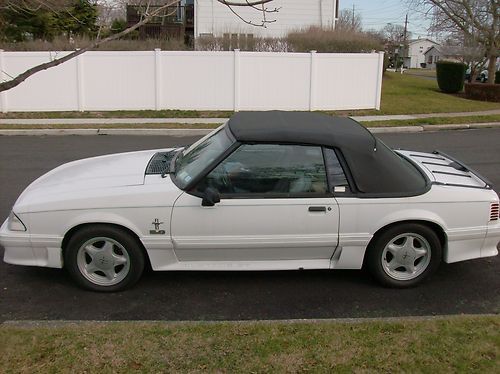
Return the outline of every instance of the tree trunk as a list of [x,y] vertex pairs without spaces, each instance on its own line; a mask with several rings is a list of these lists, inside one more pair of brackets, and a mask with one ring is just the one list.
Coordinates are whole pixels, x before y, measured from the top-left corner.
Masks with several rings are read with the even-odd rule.
[[488,83],[493,84],[495,81],[496,65],[496,61],[498,56],[494,55],[489,55],[488,72]]

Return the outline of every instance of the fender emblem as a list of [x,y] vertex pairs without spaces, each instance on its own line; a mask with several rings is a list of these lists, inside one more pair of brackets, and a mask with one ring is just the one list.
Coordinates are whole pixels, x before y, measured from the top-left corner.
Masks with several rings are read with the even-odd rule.
[[154,226],[154,230],[151,230],[149,231],[151,235],[165,235],[165,230],[160,230],[160,225],[161,225],[165,222],[160,222],[158,218],[155,218],[152,224]]

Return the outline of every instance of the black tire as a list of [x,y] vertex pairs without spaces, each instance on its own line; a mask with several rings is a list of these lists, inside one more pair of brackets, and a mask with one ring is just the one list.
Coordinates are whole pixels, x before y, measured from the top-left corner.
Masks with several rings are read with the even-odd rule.
[[[416,223],[408,223],[390,227],[374,237],[368,248],[365,264],[373,277],[380,283],[386,287],[399,288],[404,288],[416,286],[425,280],[437,270],[440,264],[442,257],[442,247],[438,236],[435,231],[428,226]],[[425,243],[423,247],[425,249],[428,243],[430,253],[429,257],[423,257],[416,260],[408,255],[408,252],[402,254],[402,261],[407,261],[415,267],[420,266],[419,272],[415,272],[415,277],[408,279],[399,279],[407,276],[411,277],[414,275],[405,275],[407,270],[405,265],[392,270],[388,269],[387,261],[388,257],[392,256],[396,259],[392,254],[384,253],[386,247],[399,237],[404,241],[404,234],[414,234],[416,237],[416,243]],[[423,261],[421,266],[419,261]],[[401,272],[401,276],[397,275]]]
[[[139,280],[143,272],[145,264],[144,252],[140,243],[138,243],[137,239],[121,228],[113,226],[96,224],[83,227],[74,234],[69,241],[64,251],[64,266],[70,275],[77,284],[82,287],[89,290],[103,292],[112,292],[121,291],[131,287]],[[120,277],[115,279],[117,283],[111,284],[114,280],[109,280],[109,284],[100,284],[98,279],[93,281],[94,278],[98,278],[105,275],[102,271],[98,270],[92,273],[85,275],[81,267],[84,261],[93,262],[94,260],[89,254],[82,253],[84,244],[88,243],[93,241],[98,248],[101,243],[112,243],[112,247],[111,251],[120,258],[126,258],[127,262],[123,265],[108,265],[115,273],[120,274]],[[106,259],[100,258],[105,263]]]

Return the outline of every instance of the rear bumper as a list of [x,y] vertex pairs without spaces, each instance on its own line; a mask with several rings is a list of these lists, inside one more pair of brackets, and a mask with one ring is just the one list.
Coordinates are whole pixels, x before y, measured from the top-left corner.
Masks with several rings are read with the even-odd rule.
[[481,249],[481,257],[487,257],[494,256],[498,255],[498,245],[500,241],[500,220],[495,224],[489,224],[488,229],[483,245]]
[[30,266],[37,266],[57,268],[62,268],[62,253],[61,248],[62,238],[49,236],[31,235],[25,232],[19,232],[9,231],[7,227],[7,221],[5,221],[0,228],[0,245],[4,247],[4,262],[10,264]]
[[498,252],[497,246],[500,241],[500,223],[495,222],[483,227],[474,228],[470,228],[463,230],[446,231],[447,239],[447,247],[444,254],[444,261],[447,263],[451,263],[473,259],[495,256]]

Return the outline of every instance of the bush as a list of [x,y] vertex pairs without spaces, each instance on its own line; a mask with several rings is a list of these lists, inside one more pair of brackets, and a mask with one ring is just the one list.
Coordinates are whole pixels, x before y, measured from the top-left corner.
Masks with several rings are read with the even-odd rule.
[[500,71],[497,71],[495,74],[495,84],[500,84]]
[[485,101],[494,102],[500,102],[500,84],[471,83],[466,83],[465,86],[465,95],[468,99]]
[[325,53],[349,53],[370,52],[374,50],[383,50],[383,46],[380,40],[372,34],[356,31],[338,30],[324,29],[317,27],[311,27],[307,29],[289,33],[286,38],[292,52],[307,52],[314,50]]
[[449,61],[438,61],[436,65],[436,69],[438,85],[441,90],[446,93],[455,93],[463,90],[464,84],[466,68],[466,65],[462,63]]
[[286,40],[283,38],[268,38],[250,37],[245,34],[238,34],[237,38],[206,36],[196,38],[195,49],[199,51],[231,51],[235,49],[239,49],[243,51],[270,52],[290,52],[289,47]]
[[[143,40],[125,39],[114,40],[103,44],[93,50],[110,51],[151,51],[157,48],[167,51],[185,50],[188,48],[181,39],[147,39]],[[65,37],[57,37],[51,41],[37,40],[14,43],[1,43],[0,48],[9,51],[70,51],[79,48],[83,48],[94,40],[86,37],[75,37],[71,40]]]

